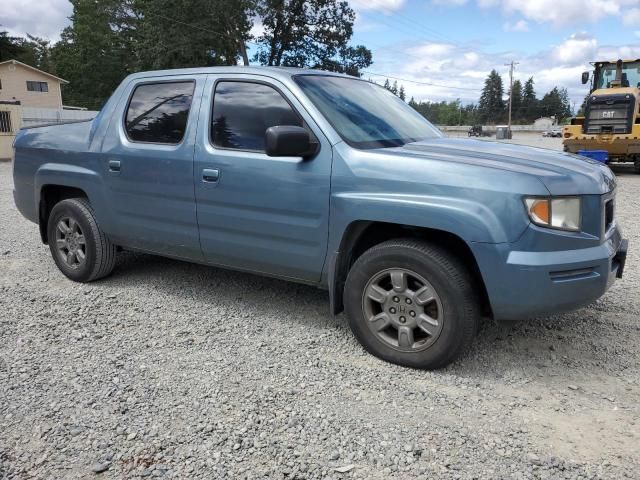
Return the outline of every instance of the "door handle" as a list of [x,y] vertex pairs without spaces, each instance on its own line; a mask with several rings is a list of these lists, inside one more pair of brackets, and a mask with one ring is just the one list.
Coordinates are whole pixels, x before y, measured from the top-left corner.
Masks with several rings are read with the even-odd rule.
[[110,160],[108,163],[109,170],[110,172],[119,173],[121,169],[121,162],[118,160]]
[[218,169],[203,169],[202,174],[202,178],[203,182],[212,183],[216,183],[219,179],[220,173]]

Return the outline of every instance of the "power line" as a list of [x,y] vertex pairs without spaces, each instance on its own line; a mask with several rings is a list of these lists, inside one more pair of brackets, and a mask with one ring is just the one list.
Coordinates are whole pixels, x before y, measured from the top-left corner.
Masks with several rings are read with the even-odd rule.
[[430,34],[440,38],[449,43],[455,44],[456,42],[449,37],[435,30],[425,26],[415,21],[410,17],[399,12],[396,12],[394,16],[399,17],[398,20],[402,21],[413,28],[417,31],[426,32]]
[[[149,15],[161,18],[186,26],[203,31],[213,34],[220,37],[229,38],[230,35],[227,33],[218,32],[211,29],[192,24],[186,23],[170,17],[155,13],[149,12],[144,12],[144,15]],[[258,45],[258,43],[246,40],[245,43],[251,44]]]
[[[403,16],[397,12],[391,16],[375,16],[368,12],[359,12],[358,14],[368,18],[372,21],[380,23],[394,30],[405,30],[410,29],[420,34],[419,38],[422,40],[433,43],[440,43],[445,42],[454,44],[455,42],[434,30],[429,30],[428,33],[426,28],[421,26],[416,23],[412,23],[408,18]],[[392,25],[392,21],[397,23]],[[428,37],[424,36],[427,32]]]
[[427,82],[421,81],[417,81],[399,77],[388,75],[388,74],[372,72],[367,70],[361,70],[361,72],[376,76],[384,77],[396,80],[417,84],[444,88],[451,89],[469,91],[480,92],[481,89],[474,88],[458,87]]

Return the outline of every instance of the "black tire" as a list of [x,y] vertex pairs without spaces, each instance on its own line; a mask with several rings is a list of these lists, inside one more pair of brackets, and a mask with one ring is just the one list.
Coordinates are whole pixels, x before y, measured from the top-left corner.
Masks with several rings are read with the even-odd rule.
[[[368,352],[389,362],[408,367],[424,369],[435,369],[444,367],[460,356],[470,347],[479,325],[481,308],[474,280],[465,265],[457,258],[442,247],[423,241],[411,239],[400,239],[384,242],[366,251],[354,264],[350,270],[345,284],[344,303],[349,325],[355,336]],[[375,279],[395,269],[413,272],[427,281],[439,297],[436,310],[441,309],[441,331],[436,335],[426,337],[425,346],[419,347],[417,341],[415,349],[407,347],[402,351],[400,345],[393,346],[378,333],[374,333],[366,303],[371,301],[364,293]],[[395,317],[396,327],[391,323],[383,335],[397,330],[400,344],[400,330],[408,328],[396,324],[406,317]],[[397,301],[395,290],[391,290],[393,301]],[[412,308],[403,304],[402,298],[409,303],[405,297],[401,297],[400,302],[405,308]],[[422,333],[418,327],[412,326],[418,333]],[[379,305],[383,312],[387,307]],[[412,343],[415,337],[411,334]],[[383,323],[389,323],[387,318]]]
[[635,173],[640,174],[640,157],[637,157],[634,163],[634,167]]
[[[98,226],[93,210],[87,199],[81,198],[61,200],[54,206],[50,214],[47,225],[48,241],[52,256],[56,264],[62,273],[70,279],[79,282],[90,282],[104,277],[110,274],[114,268],[116,257],[116,248]],[[66,259],[69,251],[68,242],[72,241],[66,238],[72,223],[76,227],[75,252],[75,259],[79,264],[71,266]],[[68,228],[67,233],[58,233],[58,229],[61,221]],[[57,241],[59,236],[63,236],[62,242]],[[59,247],[67,242],[67,246]],[[83,244],[77,239],[82,238]]]

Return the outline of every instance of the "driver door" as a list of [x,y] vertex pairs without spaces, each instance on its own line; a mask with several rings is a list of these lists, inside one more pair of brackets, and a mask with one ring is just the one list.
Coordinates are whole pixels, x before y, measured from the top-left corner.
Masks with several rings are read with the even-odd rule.
[[[245,75],[212,75],[207,80],[202,108],[208,111],[202,117],[204,121],[198,135],[194,174],[197,214],[201,247],[206,260],[210,263],[312,282],[319,282],[326,254],[327,245],[332,147],[302,106],[283,84],[261,76]],[[310,159],[294,157],[268,157],[264,151],[264,137],[266,129],[276,125],[297,125],[306,127],[320,142],[320,152]]]

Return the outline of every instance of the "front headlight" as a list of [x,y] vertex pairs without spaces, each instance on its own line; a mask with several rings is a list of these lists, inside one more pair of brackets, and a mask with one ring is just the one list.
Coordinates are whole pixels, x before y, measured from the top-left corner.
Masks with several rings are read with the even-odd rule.
[[580,231],[581,223],[581,199],[577,197],[530,197],[524,199],[526,209],[531,221],[535,224],[543,227],[559,229],[569,231]]

